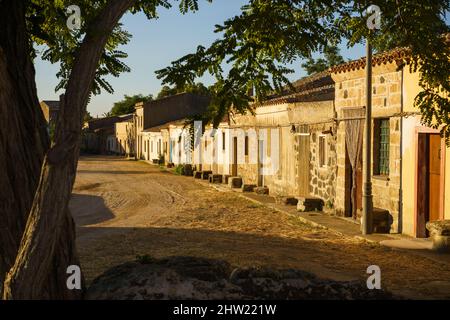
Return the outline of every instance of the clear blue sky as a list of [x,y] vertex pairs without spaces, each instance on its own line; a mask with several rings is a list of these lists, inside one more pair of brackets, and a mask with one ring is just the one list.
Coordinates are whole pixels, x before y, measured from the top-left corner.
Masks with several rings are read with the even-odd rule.
[[[94,117],[110,110],[114,102],[121,100],[125,94],[130,95],[141,93],[145,95],[156,94],[160,91],[161,85],[154,72],[169,65],[173,61],[195,50],[198,45],[209,45],[219,37],[213,32],[215,24],[220,24],[229,17],[239,14],[241,6],[248,0],[215,0],[212,4],[201,2],[200,12],[184,15],[180,14],[177,7],[167,10],[161,7],[159,19],[150,21],[142,14],[134,15],[128,14],[121,19],[125,29],[129,31],[133,36],[129,44],[122,48],[129,55],[125,62],[131,68],[131,72],[122,74],[119,78],[109,77],[110,82],[115,90],[114,94],[103,93],[93,98],[88,106],[88,110]],[[40,100],[57,100],[59,95],[54,90],[58,82],[55,76],[58,70],[58,65],[52,65],[46,61],[37,60],[36,65],[38,94]],[[342,55],[346,58],[358,58],[364,55],[364,49],[360,46],[348,50],[342,47]],[[301,60],[292,66],[296,71],[291,80],[295,80],[305,75],[300,66]],[[211,79],[207,78],[201,80],[207,85],[211,84]]]

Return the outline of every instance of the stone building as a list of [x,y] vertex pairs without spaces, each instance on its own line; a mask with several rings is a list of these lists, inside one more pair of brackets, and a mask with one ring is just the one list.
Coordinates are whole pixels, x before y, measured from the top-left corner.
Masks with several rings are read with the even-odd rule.
[[[440,137],[438,130],[423,126],[420,121],[420,113],[414,106],[414,99],[421,90],[419,83],[419,74],[410,72],[408,63],[409,49],[398,49],[373,56],[373,65],[372,146],[372,166],[373,202],[376,213],[388,213],[391,233],[402,233],[417,237],[427,237],[425,225],[429,221],[449,219],[448,212],[445,216],[445,208],[450,204],[446,196],[449,185],[450,164],[448,160],[450,149],[445,146],[444,139]],[[363,137],[366,93],[365,80],[365,70],[366,62],[363,58],[332,68],[332,76],[336,84],[336,97],[335,104],[338,117],[337,150],[337,159],[338,169],[336,193],[336,210],[339,215],[360,217],[362,205],[362,151],[367,147]],[[352,186],[355,186],[355,199],[351,200]]]
[[110,153],[112,148],[116,149],[116,145],[113,146],[111,142],[115,140],[115,127],[116,123],[125,122],[130,121],[133,117],[133,115],[123,115],[121,116],[116,116],[94,119],[91,120],[85,123],[83,127],[81,141],[81,151],[85,153],[100,154]]
[[[196,116],[205,112],[209,104],[210,98],[190,93],[183,93],[157,100],[150,101],[146,103],[140,103],[136,104],[134,122],[136,130],[135,136],[136,146],[136,155],[138,159],[144,159],[144,155],[143,151],[145,147],[143,143],[143,132],[148,129],[166,124],[170,122]],[[169,138],[163,136],[163,153],[166,159],[168,159],[170,149],[169,142]]]
[[235,167],[233,174],[242,177],[244,184],[254,185],[267,187],[272,195],[311,198],[316,198],[331,207],[334,205],[336,169],[336,128],[334,122],[334,83],[329,73],[325,72],[305,78],[293,83],[294,91],[287,91],[279,96],[273,96],[259,105],[255,105],[254,114],[237,115],[230,119],[230,128],[243,130],[245,134],[237,135],[232,141],[238,145],[234,149],[238,151],[233,163]]
[[45,100],[41,102],[40,103],[41,109],[44,115],[44,117],[49,125],[53,125],[56,124],[59,112],[59,106],[60,102],[57,100]]
[[127,120],[120,122],[115,123],[114,135],[109,136],[107,143],[107,149],[109,153],[130,157],[134,156],[135,152],[134,139],[135,130],[133,116],[131,115]]

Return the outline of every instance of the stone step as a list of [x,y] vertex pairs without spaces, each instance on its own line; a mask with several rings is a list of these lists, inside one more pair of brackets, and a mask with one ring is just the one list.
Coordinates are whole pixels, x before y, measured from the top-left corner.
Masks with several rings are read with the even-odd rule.
[[205,180],[209,180],[209,175],[213,173],[212,171],[202,171],[202,179]]
[[267,187],[256,187],[254,190],[255,193],[257,194],[264,195],[268,195],[269,193],[269,188]]
[[185,176],[192,176],[193,174],[193,170],[192,165],[189,164],[185,164],[183,167],[184,170],[183,171]]
[[376,233],[390,233],[391,226],[393,222],[393,218],[388,210],[383,209],[374,207],[373,210],[373,232]]
[[229,179],[231,176],[232,175],[228,175],[224,174],[222,180],[222,181],[224,184],[228,184],[229,180]]
[[257,186],[254,184],[243,184],[242,187],[242,191],[245,192],[253,192]]
[[242,178],[240,177],[229,177],[228,182],[228,186],[229,184],[230,188],[241,188],[243,183],[242,182]]
[[301,212],[322,211],[323,209],[324,203],[322,199],[311,197],[297,197],[298,202],[297,205],[297,210]]
[[202,179],[202,172],[200,171],[194,171],[193,175],[195,179]]
[[432,249],[441,253],[450,253],[450,220],[442,220],[438,221],[428,222],[426,225],[427,230],[430,232],[430,237],[432,238],[433,244]]
[[297,206],[298,202],[298,199],[294,197],[276,197],[275,200],[277,204],[280,204],[293,206]]
[[223,176],[219,174],[210,174],[209,177],[209,182],[212,183],[222,183],[222,180]]

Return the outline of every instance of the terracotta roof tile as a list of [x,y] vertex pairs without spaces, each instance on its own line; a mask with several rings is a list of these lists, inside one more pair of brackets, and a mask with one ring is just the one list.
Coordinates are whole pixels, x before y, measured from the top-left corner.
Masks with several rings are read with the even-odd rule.
[[[410,57],[411,51],[409,48],[397,48],[390,51],[374,55],[373,58],[372,65],[375,66],[386,64],[394,62],[400,63],[405,61]],[[333,73],[339,73],[358,70],[366,68],[366,57],[361,57],[363,58],[339,65],[333,67],[329,70]]]

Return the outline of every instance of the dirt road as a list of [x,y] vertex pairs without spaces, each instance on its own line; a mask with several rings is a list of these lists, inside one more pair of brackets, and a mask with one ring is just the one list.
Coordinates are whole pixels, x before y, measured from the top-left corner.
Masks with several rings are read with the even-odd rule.
[[327,230],[313,228],[292,217],[238,197],[235,193],[221,192],[197,182],[193,178],[177,176],[149,164],[110,157],[90,157],[81,159],[71,205],[71,209],[77,224],[78,244],[81,260],[88,282],[112,266],[135,259],[139,255],[149,255],[156,258],[178,255],[207,257],[226,260],[235,266],[255,266],[262,265],[281,268],[296,268],[315,273],[320,276],[340,280],[365,280],[367,267],[371,265],[379,265],[382,271],[382,286],[409,297],[424,298],[450,298],[450,265],[407,253],[397,251],[351,238],[341,236]]

